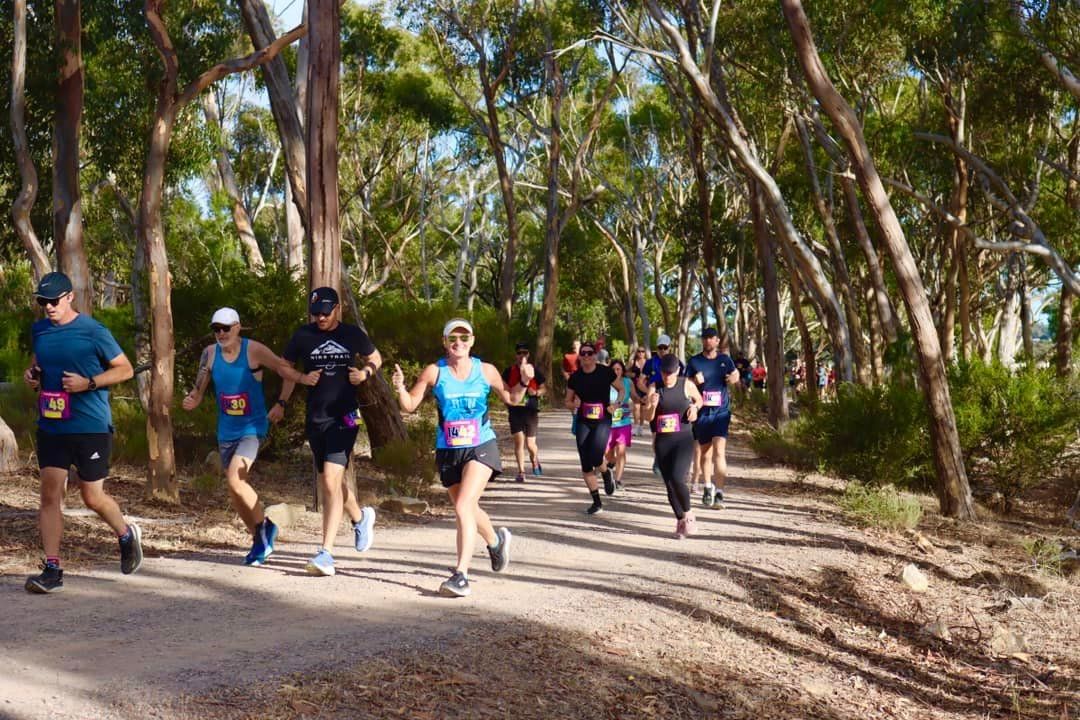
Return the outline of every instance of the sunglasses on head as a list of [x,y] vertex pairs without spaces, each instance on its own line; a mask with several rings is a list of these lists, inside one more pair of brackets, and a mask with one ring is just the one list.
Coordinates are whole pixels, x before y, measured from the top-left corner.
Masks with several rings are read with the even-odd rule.
[[213,324],[211,327],[213,334],[222,333],[230,331],[233,325]]
[[468,342],[472,337],[470,333],[460,333],[456,334],[450,334],[445,337],[450,343],[459,342]]
[[35,298],[38,305],[41,307],[55,306],[59,304],[60,300],[61,300],[68,295],[68,292],[56,298],[51,298],[37,297]]

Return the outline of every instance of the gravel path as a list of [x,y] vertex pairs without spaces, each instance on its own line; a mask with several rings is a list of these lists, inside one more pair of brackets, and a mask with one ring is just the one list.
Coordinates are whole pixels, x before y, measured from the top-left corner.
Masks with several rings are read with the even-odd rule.
[[593,519],[583,514],[589,499],[578,474],[566,413],[546,413],[542,420],[540,443],[546,476],[523,484],[491,484],[483,502],[497,524],[513,528],[513,559],[507,574],[491,574],[485,552],[476,554],[470,599],[448,600],[434,593],[454,561],[452,523],[441,519],[422,525],[378,527],[374,548],[364,555],[339,547],[337,577],[313,578],[302,571],[316,538],[286,529],[269,566],[249,569],[238,565],[239,552],[147,558],[139,574],[124,578],[111,563],[68,578],[63,594],[32,597],[10,576],[0,588],[0,718],[51,718],[206,717],[206,709],[190,715],[176,708],[177,697],[206,696],[260,683],[284,682],[287,675],[349,668],[370,660],[429,649],[448,653],[470,628],[501,633],[552,632],[585,639],[599,666],[616,659],[612,671],[701,673],[712,697],[702,699],[700,716],[747,717],[979,717],[978,687],[956,689],[961,679],[942,669],[921,670],[916,659],[885,657],[877,627],[840,607],[828,632],[798,609],[860,569],[881,573],[906,558],[870,545],[861,533],[830,522],[825,506],[807,498],[762,491],[791,481],[787,473],[760,465],[737,446],[732,447],[732,481],[726,510],[698,510],[700,535],[681,542],[670,537],[674,522],[660,481],[650,473],[651,455],[647,440],[634,438],[625,491],[605,503],[605,512]]

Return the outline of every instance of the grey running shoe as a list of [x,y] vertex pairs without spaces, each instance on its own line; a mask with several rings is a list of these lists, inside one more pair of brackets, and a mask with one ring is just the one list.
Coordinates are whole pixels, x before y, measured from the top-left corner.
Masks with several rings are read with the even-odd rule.
[[38,594],[46,594],[63,590],[63,571],[58,567],[43,562],[40,566],[42,571],[39,575],[28,578],[25,584],[25,588],[27,592]]
[[361,519],[354,524],[355,547],[358,552],[365,552],[371,547],[374,537],[374,527],[376,516],[375,509],[369,506],[364,506],[361,512]]
[[143,558],[143,552],[141,544],[141,530],[140,526],[134,523],[129,523],[128,528],[131,537],[126,541],[120,540],[121,562],[121,570],[123,574],[131,574],[135,572],[140,568]]
[[715,487],[706,485],[704,489],[702,497],[702,503],[704,507],[711,508],[715,502]]
[[724,494],[722,489],[718,488],[717,487],[714,499],[713,507],[719,509],[724,509],[725,506],[724,501]]
[[465,597],[469,595],[471,591],[468,580],[465,575],[459,572],[455,571],[450,578],[443,582],[440,587],[439,591],[441,595],[451,597]]
[[500,544],[495,548],[488,547],[493,572],[500,572],[506,568],[510,561],[510,545],[512,536],[510,531],[507,527],[498,528],[497,535]]

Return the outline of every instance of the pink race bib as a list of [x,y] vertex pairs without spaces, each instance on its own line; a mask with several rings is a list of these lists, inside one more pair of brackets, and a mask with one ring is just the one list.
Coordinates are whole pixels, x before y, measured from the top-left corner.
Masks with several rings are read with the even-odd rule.
[[64,391],[41,391],[39,394],[39,409],[40,415],[43,419],[58,420],[67,420],[71,418],[70,394]]
[[229,394],[223,393],[219,394],[219,402],[223,413],[229,416],[247,416],[251,414],[249,394],[243,391],[243,393]]
[[723,390],[714,390],[712,391],[703,391],[703,405],[707,407],[718,407],[723,405]]
[[443,426],[444,438],[447,446],[451,448],[466,447],[473,447],[477,445],[480,432],[480,421],[474,418],[462,420],[444,421]]
[[604,405],[601,403],[583,403],[581,406],[581,416],[587,420],[601,420],[604,416]]
[[358,421],[360,416],[359,409],[343,415],[342,419],[345,426],[351,429],[353,428],[357,428],[359,423]]
[[673,413],[657,416],[657,433],[673,433],[681,431],[681,414]]

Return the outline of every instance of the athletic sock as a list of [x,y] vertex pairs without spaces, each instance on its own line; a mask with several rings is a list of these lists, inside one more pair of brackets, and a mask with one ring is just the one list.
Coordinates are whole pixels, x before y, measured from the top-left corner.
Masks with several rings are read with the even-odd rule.
[[711,482],[710,481],[706,481],[705,486],[706,489],[715,489],[715,485]]
[[591,490],[590,493],[594,503],[598,505],[602,504],[601,501],[600,494],[599,490]]
[[492,545],[488,545],[489,550],[493,551],[497,551],[501,546],[502,540],[496,532],[496,542]]
[[46,566],[53,567],[59,569],[60,567],[60,558],[57,556],[46,556],[45,561]]
[[130,525],[127,525],[123,534],[119,535],[119,541],[123,543],[129,542],[132,538],[132,533]]

